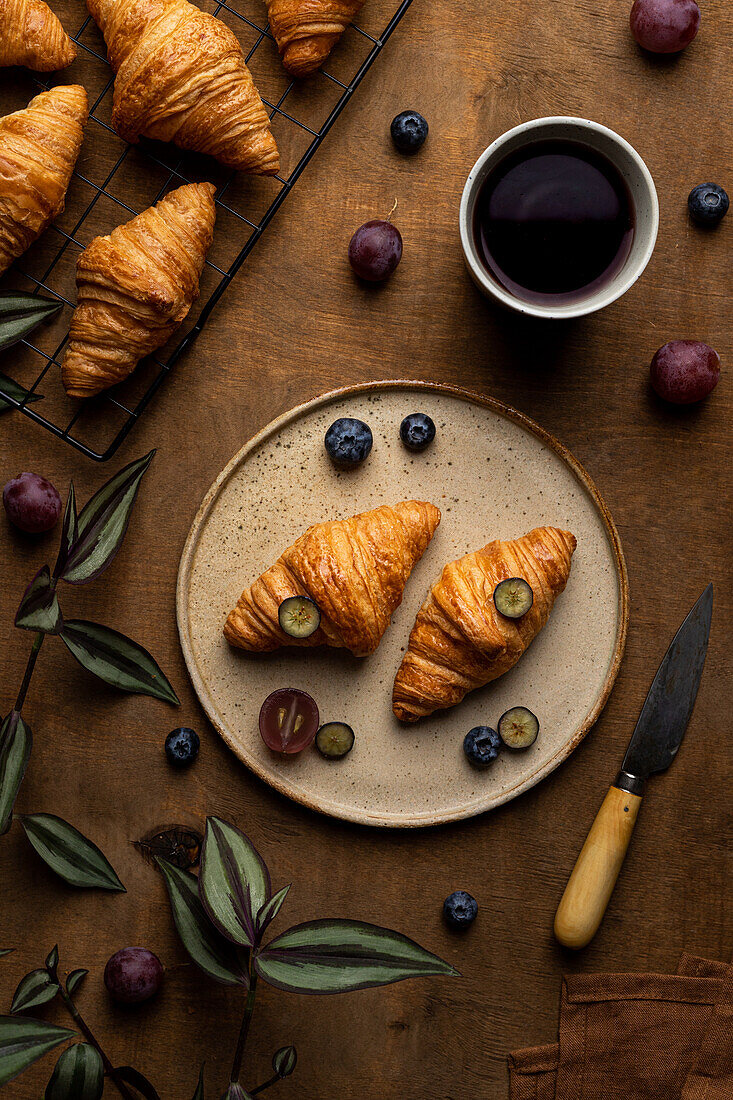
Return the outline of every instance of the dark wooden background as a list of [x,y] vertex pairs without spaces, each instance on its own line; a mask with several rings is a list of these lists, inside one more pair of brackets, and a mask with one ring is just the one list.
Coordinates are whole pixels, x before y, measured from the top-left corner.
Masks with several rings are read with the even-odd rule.
[[[28,468],[51,478],[63,493],[72,475],[81,501],[126,461],[157,447],[123,551],[103,581],[62,594],[69,612],[109,623],[143,641],[168,672],[183,701],[179,711],[152,700],[119,696],[90,679],[53,641],[43,648],[25,711],[36,743],[18,809],[59,813],[100,843],[128,887],[123,896],[66,889],[31,853],[17,824],[0,844],[0,940],[17,952],[0,963],[2,1006],[8,1006],[15,984],[58,940],[63,966],[91,969],[79,1003],[116,1062],[143,1068],[167,1100],[188,1100],[204,1058],[210,1097],[222,1091],[239,1023],[240,997],[198,974],[177,942],[161,882],[131,844],[154,826],[177,821],[196,825],[213,812],[243,825],[266,854],[277,885],[294,882],[287,908],[291,920],[346,915],[396,927],[453,962],[464,977],[419,981],[338,998],[303,999],[262,987],[250,1042],[246,1080],[251,1088],[266,1076],[273,1049],[294,1041],[300,1056],[296,1077],[278,1087],[280,1097],[426,1100],[506,1096],[506,1052],[555,1038],[560,975],[567,970],[673,970],[682,948],[718,958],[730,956],[733,877],[731,854],[731,450],[730,260],[733,218],[712,234],[690,227],[684,201],[694,183],[717,179],[731,191],[731,10],[727,0],[704,0],[700,37],[680,59],[656,62],[641,55],[628,34],[626,2],[533,0],[510,4],[416,0],[403,24],[189,355],[114,460],[105,468],[93,465],[15,413],[1,419],[0,482]],[[508,402],[536,419],[570,448],[594,477],[618,524],[630,572],[631,624],[625,661],[605,714],[573,757],[537,789],[490,815],[452,827],[400,833],[353,827],[319,817],[275,795],[237,762],[208,725],[189,685],[174,627],[174,591],[178,558],[200,499],[219,470],[255,430],[294,404],[343,383],[399,376],[455,382]],[[661,225],[657,249],[643,280],[605,313],[563,325],[537,324],[499,312],[478,295],[464,270],[457,234],[458,201],[468,168],[493,137],[524,119],[559,113],[586,115],[617,129],[645,156],[660,191]],[[650,786],[627,862],[601,931],[590,948],[578,956],[562,953],[550,934],[555,907],[591,820],[616,770],[649,684],[676,627],[709,580],[716,584],[716,605],[707,667],[688,737],[672,770]],[[54,554],[57,533],[34,541],[19,536],[0,521],[2,710],[9,709],[22,675],[31,638],[11,626],[17,602],[32,573]],[[719,348],[723,379],[706,403],[683,410],[662,405],[648,387],[648,363],[657,346],[674,337],[700,338]],[[354,227],[389,210],[396,197],[405,257],[394,279],[380,290],[359,286],[347,270],[346,247]],[[128,1012],[111,1004],[102,985],[102,967],[114,949],[140,943],[158,952],[169,971],[157,1001]],[[421,110],[430,122],[430,140],[418,157],[403,160],[389,147],[388,122],[407,106]],[[163,737],[180,722],[199,729],[203,748],[194,768],[174,775],[163,757]],[[442,899],[457,887],[478,897],[480,918],[463,938],[449,934],[440,921]],[[53,1065],[49,1058],[6,1090],[22,1100],[38,1097]]]

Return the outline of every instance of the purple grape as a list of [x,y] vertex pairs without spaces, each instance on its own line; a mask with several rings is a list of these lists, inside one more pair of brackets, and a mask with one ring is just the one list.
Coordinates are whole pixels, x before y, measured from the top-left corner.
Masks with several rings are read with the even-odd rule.
[[61,497],[51,482],[41,476],[31,472],[25,472],[7,482],[3,490],[3,504],[8,518],[13,525],[26,533],[39,533],[51,530],[58,522],[62,509]]
[[350,263],[355,273],[362,279],[373,282],[384,281],[394,272],[402,257],[402,238],[397,228],[389,221],[373,220],[364,224],[355,232],[350,241],[348,253]]
[[679,52],[689,45],[698,32],[701,16],[700,10],[695,0],[635,0],[630,14],[630,24],[633,35],[640,46],[653,53],[666,54]]
[[652,360],[650,369],[651,383],[655,391],[662,399],[677,404],[689,404],[703,400],[715,387],[720,377],[720,359],[716,351],[706,344],[698,341],[676,340],[666,344],[657,351]]
[[128,947],[118,951],[109,958],[104,971],[104,982],[110,994],[115,1001],[126,1004],[134,1004],[146,1001],[154,996],[159,990],[163,977],[163,967],[157,956],[147,949],[140,947]]

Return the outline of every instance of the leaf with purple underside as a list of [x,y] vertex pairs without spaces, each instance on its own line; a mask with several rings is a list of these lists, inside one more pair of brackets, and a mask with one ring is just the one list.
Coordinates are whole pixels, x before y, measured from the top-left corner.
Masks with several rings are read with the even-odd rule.
[[48,565],[44,565],[37,573],[26,588],[15,617],[15,627],[36,632],[55,634],[59,633],[63,625],[61,612]]
[[106,483],[89,501],[78,516],[76,537],[66,555],[66,559],[59,574],[63,580],[73,584],[87,583],[101,574],[111,563],[122,545],[141,480],[149,466],[155,452],[151,451],[147,455],[125,467]]
[[77,538],[77,531],[78,523],[75,492],[73,481],[71,481],[65,510],[58,556],[54,569],[54,577],[58,578],[65,567],[70,552]]

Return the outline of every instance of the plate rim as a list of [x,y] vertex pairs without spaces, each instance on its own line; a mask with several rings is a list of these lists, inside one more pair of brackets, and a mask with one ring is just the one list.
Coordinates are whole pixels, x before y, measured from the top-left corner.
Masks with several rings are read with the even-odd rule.
[[[249,439],[221,470],[205,494],[189,529],[179,563],[176,587],[176,618],[179,638],[188,674],[197,697],[209,720],[228,747],[242,764],[280,794],[311,810],[335,819],[373,827],[411,829],[453,823],[491,811],[524,793],[543,780],[571,755],[593,727],[607,702],[618,675],[626,644],[629,620],[629,591],[627,567],[618,531],[606,503],[585,468],[563,444],[529,416],[495,398],[450,384],[413,379],[387,379],[351,384],[324,392],[287,410],[266,424]],[[510,420],[533,435],[557,454],[589,494],[602,518],[613,554],[620,595],[620,611],[612,657],[606,677],[594,705],[582,721],[574,736],[535,772],[512,787],[497,794],[488,805],[477,808],[472,805],[450,813],[422,811],[406,816],[371,814],[366,810],[348,810],[310,796],[294,785],[269,773],[253,758],[249,758],[219,719],[207,687],[199,672],[188,629],[188,596],[192,565],[199,537],[220,490],[228,480],[232,471],[269,437],[307,412],[350,396],[400,388],[428,391],[476,404]]]

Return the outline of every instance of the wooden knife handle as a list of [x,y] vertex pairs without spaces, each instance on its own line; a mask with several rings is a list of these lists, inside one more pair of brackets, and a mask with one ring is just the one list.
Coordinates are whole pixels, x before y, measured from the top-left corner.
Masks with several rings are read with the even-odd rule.
[[598,929],[613,891],[631,838],[642,797],[611,786],[590,830],[566,887],[555,917],[554,932],[558,941],[566,947],[578,949],[588,945]]

